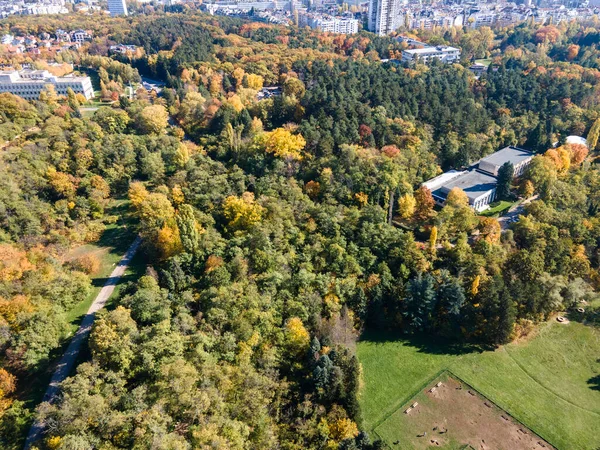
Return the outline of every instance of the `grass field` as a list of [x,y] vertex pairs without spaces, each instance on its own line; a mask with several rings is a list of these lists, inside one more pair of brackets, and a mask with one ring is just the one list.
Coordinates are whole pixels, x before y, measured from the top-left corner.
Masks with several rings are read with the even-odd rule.
[[480,213],[480,215],[488,217],[497,216],[501,215],[510,209],[516,202],[512,202],[501,200],[490,204],[490,208]]
[[546,450],[551,446],[476,391],[472,387],[457,379],[455,375],[445,372],[433,380],[404,406],[396,412],[377,429],[378,434],[386,441],[392,443],[392,448],[397,447],[404,449],[418,450],[436,447],[449,449],[458,448],[469,448],[519,450]]
[[476,59],[475,62],[476,63],[488,66],[491,64],[492,60],[493,59]]
[[365,429],[385,435],[388,445],[397,440],[402,442],[402,427],[394,422],[395,412],[426,386],[428,382],[448,369],[543,438],[559,449],[594,449],[600,446],[600,385],[598,378],[600,371],[600,331],[573,321],[567,324],[549,323],[542,326],[537,336],[526,342],[510,344],[494,351],[485,351],[475,348],[454,347],[424,339],[395,339],[382,335],[368,335],[358,344],[358,356],[363,367],[363,386],[360,399]]

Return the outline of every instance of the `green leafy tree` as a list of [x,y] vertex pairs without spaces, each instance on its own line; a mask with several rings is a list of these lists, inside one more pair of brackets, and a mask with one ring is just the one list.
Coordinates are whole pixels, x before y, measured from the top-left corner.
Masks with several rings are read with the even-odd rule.
[[511,189],[511,184],[514,174],[514,167],[511,162],[506,162],[499,168],[497,177],[498,181],[496,189],[497,198],[501,200],[506,200],[510,198],[511,194],[510,187]]

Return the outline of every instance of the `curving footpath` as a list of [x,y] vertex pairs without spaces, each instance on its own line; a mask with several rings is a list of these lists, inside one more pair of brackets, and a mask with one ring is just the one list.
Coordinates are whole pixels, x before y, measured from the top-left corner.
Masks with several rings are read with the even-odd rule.
[[[82,321],[80,326],[58,364],[42,400],[42,402],[50,402],[54,401],[60,389],[60,385],[70,374],[74,366],[83,343],[87,338],[91,331],[92,326],[94,322],[96,313],[103,308],[130,264],[131,260],[137,251],[141,242],[139,235],[129,248],[110,276],[90,307]],[[29,449],[33,443],[40,439],[45,426],[45,424],[36,420],[32,426],[27,437],[24,448]]]

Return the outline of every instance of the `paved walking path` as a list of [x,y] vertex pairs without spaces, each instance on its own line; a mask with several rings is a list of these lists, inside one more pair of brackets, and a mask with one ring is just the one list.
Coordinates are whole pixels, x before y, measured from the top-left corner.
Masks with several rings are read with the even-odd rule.
[[[42,402],[52,402],[56,397],[60,389],[60,385],[70,374],[76,361],[83,343],[87,338],[90,333],[97,312],[104,307],[107,301],[110,297],[119,281],[127,269],[141,242],[141,238],[139,236],[129,248],[110,276],[90,307],[79,328],[57,366],[42,400]],[[41,437],[45,424],[36,420],[32,426],[27,437],[24,448],[27,449]]]

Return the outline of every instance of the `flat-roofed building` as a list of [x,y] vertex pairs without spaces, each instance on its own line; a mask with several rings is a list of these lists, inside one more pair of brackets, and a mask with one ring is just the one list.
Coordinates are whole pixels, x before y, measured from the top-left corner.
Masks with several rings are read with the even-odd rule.
[[483,172],[476,170],[456,172],[445,173],[423,184],[431,191],[433,197],[437,204],[442,205],[444,204],[450,191],[455,188],[461,189],[467,196],[471,207],[478,211],[482,211],[488,208],[490,203],[495,200],[497,181],[495,177]]
[[84,95],[86,99],[90,99],[94,97],[94,91],[89,77],[58,77],[54,76],[45,70],[23,70],[21,71],[8,71],[0,72],[0,93],[8,92],[21,97],[27,100],[35,100],[39,99],[41,93],[47,85],[53,85],[57,94],[65,97],[69,88],[75,93]]
[[480,160],[478,164],[478,169],[496,177],[501,166],[507,162],[513,163],[514,171],[514,177],[517,177],[523,174],[526,168],[530,163],[534,155],[529,151],[519,148],[510,146],[502,149]]
[[437,59],[445,63],[454,63],[460,59],[460,49],[448,46],[437,46],[433,47],[429,47],[404,50],[402,52],[402,61],[412,63],[418,61],[426,64],[430,62],[434,59]]
[[526,150],[515,147],[506,147],[482,159],[475,165],[465,171],[450,170],[422,184],[432,192],[434,199],[439,206],[444,204],[450,191],[455,188],[461,189],[467,196],[470,204],[475,210],[480,211],[486,210],[496,197],[497,177],[499,168],[507,162],[513,163],[515,177],[521,176],[533,158],[533,154]]
[[337,17],[317,15],[309,15],[306,19],[306,24],[313,29],[318,29],[324,32],[328,32],[344,34],[354,34],[359,32],[359,20],[349,17]]

